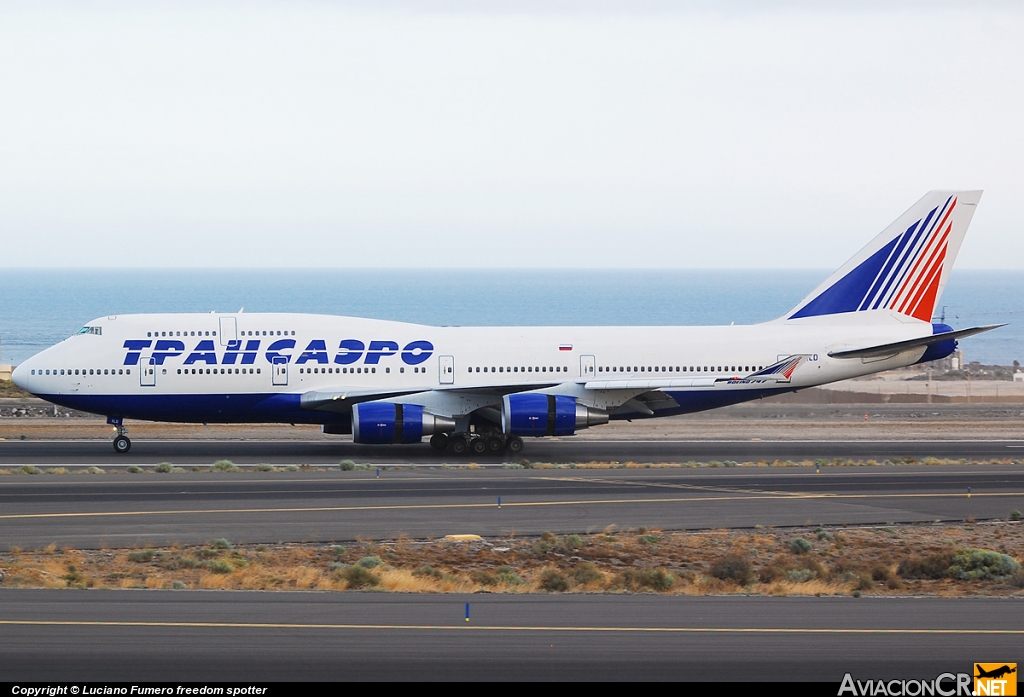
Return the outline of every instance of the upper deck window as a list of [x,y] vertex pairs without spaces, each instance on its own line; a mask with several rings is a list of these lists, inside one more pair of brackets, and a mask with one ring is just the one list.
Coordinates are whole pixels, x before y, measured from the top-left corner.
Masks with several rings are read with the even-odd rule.
[[85,334],[102,335],[102,327],[95,327],[85,326],[78,331],[77,334]]

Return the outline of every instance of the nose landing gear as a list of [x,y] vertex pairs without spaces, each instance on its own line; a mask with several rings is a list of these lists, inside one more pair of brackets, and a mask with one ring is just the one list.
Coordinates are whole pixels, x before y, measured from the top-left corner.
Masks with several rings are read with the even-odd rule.
[[107,422],[115,427],[116,434],[112,440],[114,451],[119,454],[125,454],[131,449],[131,441],[126,435],[127,429],[123,424],[123,420],[119,417],[108,417]]
[[118,435],[113,440],[113,446],[116,453],[121,454],[127,453],[131,447],[131,441],[126,435]]

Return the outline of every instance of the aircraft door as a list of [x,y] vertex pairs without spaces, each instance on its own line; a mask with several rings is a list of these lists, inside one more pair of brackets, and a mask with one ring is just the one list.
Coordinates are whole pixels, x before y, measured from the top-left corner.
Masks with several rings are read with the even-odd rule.
[[594,379],[596,368],[596,360],[594,355],[580,355],[580,377],[589,380]]
[[287,358],[283,356],[278,356],[273,359],[272,370],[273,377],[272,384],[276,386],[288,386],[288,365]]
[[221,346],[226,346],[231,342],[237,341],[237,322],[235,317],[221,317],[219,320],[219,337]]
[[140,386],[156,386],[156,367],[155,358],[143,356],[140,361],[139,365],[140,373]]
[[439,384],[454,384],[455,379],[454,366],[454,357],[449,355],[441,355],[439,358]]

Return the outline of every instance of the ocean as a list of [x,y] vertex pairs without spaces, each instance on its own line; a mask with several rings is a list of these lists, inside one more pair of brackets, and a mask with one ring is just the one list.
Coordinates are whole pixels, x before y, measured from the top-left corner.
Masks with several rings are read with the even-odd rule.
[[[793,306],[832,272],[820,270],[508,270],[194,269],[94,270],[70,269],[0,270],[0,363],[15,364],[70,335],[95,317],[117,314],[164,312],[298,312],[359,316],[436,325],[669,325],[753,323],[774,319]],[[953,328],[1006,322],[1008,326],[960,342],[967,361],[1006,365],[1024,358],[1024,271],[954,270],[945,290],[939,312]]]

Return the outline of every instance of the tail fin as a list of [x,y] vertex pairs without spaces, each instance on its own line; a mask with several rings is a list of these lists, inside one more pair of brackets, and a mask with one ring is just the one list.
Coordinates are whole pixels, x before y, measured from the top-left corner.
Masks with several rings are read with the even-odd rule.
[[932,191],[927,194],[783,317],[787,320],[877,310],[894,312],[924,321],[930,321],[981,195],[982,191]]

